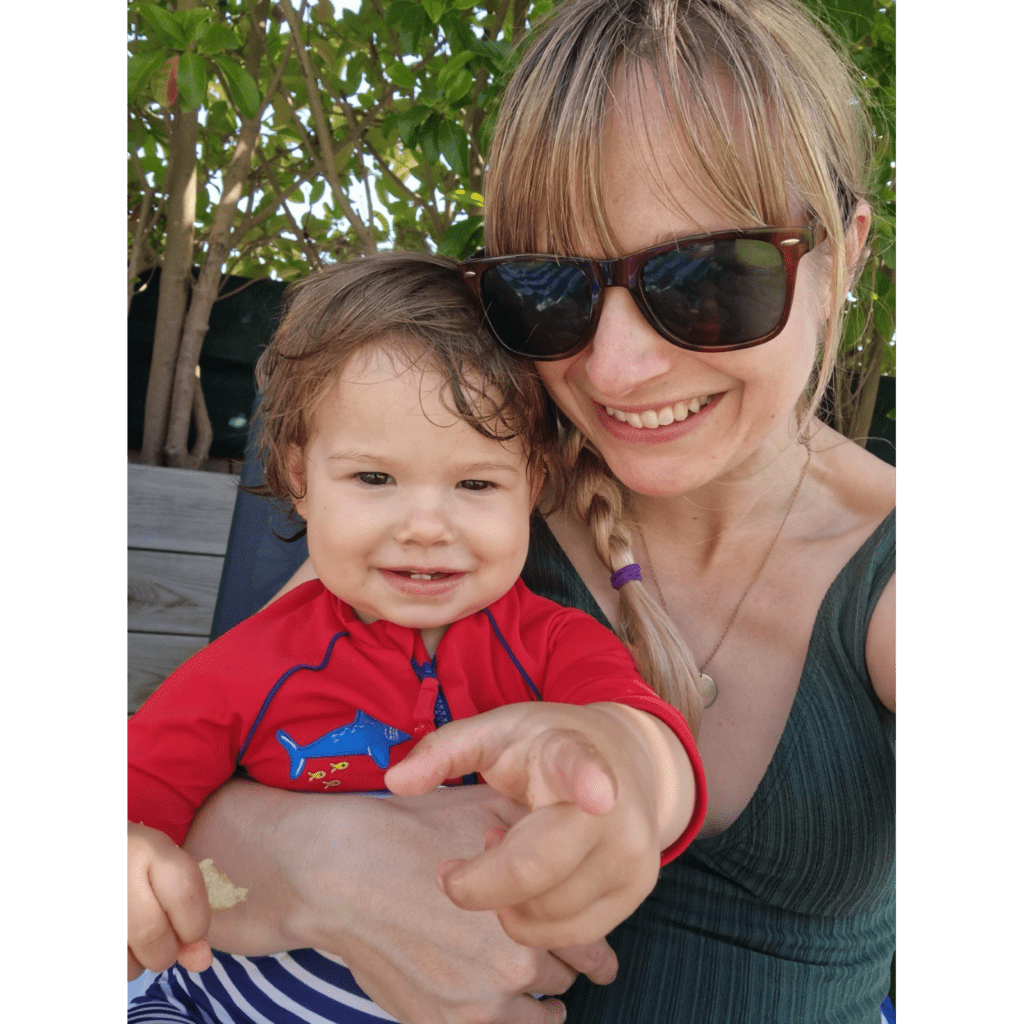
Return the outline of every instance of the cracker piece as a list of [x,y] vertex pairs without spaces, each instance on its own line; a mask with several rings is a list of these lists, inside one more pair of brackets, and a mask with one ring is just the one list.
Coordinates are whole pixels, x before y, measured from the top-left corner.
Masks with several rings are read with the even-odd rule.
[[228,909],[245,900],[248,890],[234,886],[227,876],[218,871],[215,867],[212,859],[208,858],[199,862],[199,867],[202,873],[207,892],[208,900],[211,909],[215,911]]

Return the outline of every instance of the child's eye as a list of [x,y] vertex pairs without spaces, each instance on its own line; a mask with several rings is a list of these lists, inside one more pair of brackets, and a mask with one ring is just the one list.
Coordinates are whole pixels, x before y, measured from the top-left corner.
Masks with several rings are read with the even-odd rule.
[[483,491],[497,487],[493,482],[481,480],[464,480],[459,482],[458,486],[462,488],[474,491]]
[[379,472],[365,472],[357,474],[357,479],[361,482],[373,486],[379,486],[387,484],[394,481],[390,474]]

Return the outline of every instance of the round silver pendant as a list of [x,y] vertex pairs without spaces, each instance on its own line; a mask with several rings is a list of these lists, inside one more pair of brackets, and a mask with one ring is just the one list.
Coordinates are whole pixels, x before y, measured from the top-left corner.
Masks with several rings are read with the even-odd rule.
[[716,684],[712,678],[706,673],[702,672],[700,677],[701,681],[703,698],[703,706],[705,709],[711,706],[717,698],[718,694],[718,689]]

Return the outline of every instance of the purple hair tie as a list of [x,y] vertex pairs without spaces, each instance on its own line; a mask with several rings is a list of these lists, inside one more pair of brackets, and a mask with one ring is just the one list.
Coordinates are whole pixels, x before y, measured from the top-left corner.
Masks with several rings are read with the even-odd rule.
[[617,590],[621,588],[624,584],[630,581],[642,581],[642,577],[640,567],[637,563],[631,563],[617,570],[611,575],[610,579],[612,587]]

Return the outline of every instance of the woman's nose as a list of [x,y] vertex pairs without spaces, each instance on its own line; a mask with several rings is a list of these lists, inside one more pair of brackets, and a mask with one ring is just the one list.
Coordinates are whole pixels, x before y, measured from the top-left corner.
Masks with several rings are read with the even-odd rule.
[[647,323],[628,290],[621,287],[610,287],[605,290],[596,332],[586,352],[585,365],[587,375],[597,392],[608,398],[626,395],[670,370],[674,348]]

